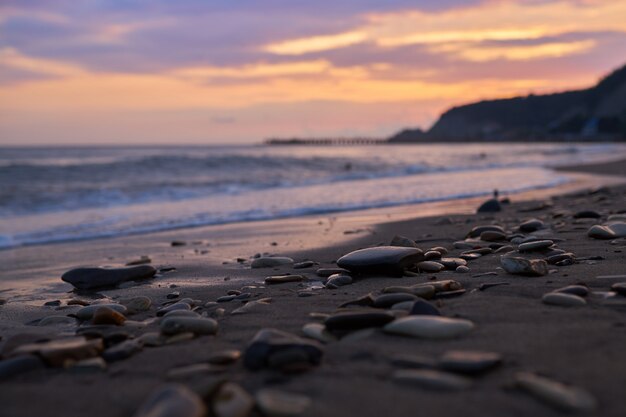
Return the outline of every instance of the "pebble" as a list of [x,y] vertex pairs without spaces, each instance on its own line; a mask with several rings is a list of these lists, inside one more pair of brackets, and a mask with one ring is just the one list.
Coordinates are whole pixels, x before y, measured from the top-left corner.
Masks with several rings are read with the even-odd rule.
[[522,232],[527,233],[531,233],[543,228],[544,228],[544,222],[541,220],[534,218],[526,221],[521,224],[520,223],[519,230]]
[[128,358],[141,351],[143,346],[139,341],[135,340],[127,340],[110,347],[102,353],[102,358],[108,362],[123,360]]
[[480,236],[483,232],[489,231],[493,231],[501,233],[506,234],[506,232],[502,227],[495,225],[481,225],[473,228],[471,230],[468,234],[467,237],[471,238],[475,238]]
[[334,274],[345,274],[349,275],[350,272],[346,269],[340,268],[319,268],[316,272],[317,275],[321,277],[328,277]]
[[429,299],[434,296],[436,291],[435,286],[431,285],[418,284],[410,287],[398,286],[386,287],[381,291],[384,293],[408,293],[422,298]]
[[304,276],[300,275],[279,275],[277,276],[272,276],[265,278],[265,284],[278,284],[283,283],[298,282],[302,281],[306,279]]
[[410,384],[423,388],[437,390],[461,390],[469,388],[472,384],[471,379],[450,373],[427,369],[403,369],[394,372],[392,378],[397,382]]
[[355,300],[351,300],[344,303],[339,306],[340,308],[344,308],[350,306],[373,306],[375,297],[370,293],[369,293]]
[[52,315],[43,318],[36,324],[39,326],[62,325],[74,325],[77,323],[75,318],[67,316]]
[[22,355],[16,357],[5,359],[0,362],[0,381],[7,379],[15,375],[21,374],[33,370],[45,368],[45,365],[40,358],[34,355]]
[[414,315],[400,318],[384,326],[385,332],[421,338],[437,339],[452,338],[466,334],[474,328],[474,324],[468,320],[443,317],[428,315]]
[[180,297],[180,293],[179,291],[175,291],[166,295],[166,299],[172,300]]
[[465,266],[467,265],[467,261],[461,258],[442,258],[437,261],[437,262],[443,265],[447,269],[451,270],[455,270],[460,266]]
[[163,316],[168,313],[172,311],[179,310],[191,310],[191,305],[185,302],[179,301],[179,302],[171,304],[163,308],[159,309],[156,313],[157,316]]
[[555,408],[563,411],[576,412],[590,412],[596,409],[596,400],[589,392],[577,387],[567,386],[561,383],[535,374],[523,372],[516,375],[515,380],[517,386],[538,399]]
[[445,352],[439,360],[437,365],[443,370],[457,373],[470,374],[478,374],[494,368],[498,366],[502,363],[502,357],[500,354],[493,352],[471,351],[454,350]]
[[536,276],[542,276],[547,275],[548,271],[546,260],[528,260],[523,258],[507,256],[501,256],[500,261],[501,261],[501,265],[506,272],[517,275]]
[[183,385],[175,384],[171,384],[156,389],[140,407],[132,417],[206,417],[207,410],[202,399],[196,394],[188,388]]
[[57,307],[61,305],[61,301],[59,300],[52,300],[54,301],[49,301],[45,303],[44,302],[44,306]]
[[557,292],[552,292],[545,294],[542,298],[543,303],[551,305],[566,306],[582,306],[587,304],[585,299],[577,295],[567,293]]
[[417,264],[417,268],[422,272],[429,272],[434,273],[442,271],[445,267],[440,263],[433,261],[422,261]]
[[[318,343],[277,329],[266,328],[258,331],[247,347],[244,354],[244,365],[251,370],[257,370],[268,367],[273,367],[287,371],[295,369],[300,370],[319,365],[324,354],[322,346]],[[285,353],[293,354],[290,361],[279,362],[273,359],[276,355],[280,356]]]
[[390,294],[384,294],[377,297],[372,301],[372,306],[376,308],[388,308],[398,303],[408,301],[417,301],[417,296],[407,293],[392,293]]
[[21,345],[14,349],[11,354],[13,356],[37,354],[48,365],[54,367],[63,367],[67,363],[98,356],[103,349],[103,344],[101,339],[96,339],[88,340],[81,336],[71,337],[58,339],[42,343],[34,343]]
[[228,365],[233,363],[237,361],[241,356],[241,351],[232,349],[230,350],[224,350],[212,353],[207,359],[208,363],[216,365]]
[[611,222],[605,225],[595,225],[590,228],[588,232],[588,236],[593,238],[602,239],[613,239],[626,237],[626,222]]
[[234,295],[227,295],[225,296],[220,296],[222,297],[217,298],[216,302],[221,303],[225,302],[229,302],[233,300],[238,296]]
[[149,310],[152,304],[152,300],[148,297],[144,296],[139,296],[131,298],[120,300],[120,304],[124,305],[127,309],[129,314],[133,314]]
[[441,316],[441,312],[434,306],[428,302],[423,300],[416,300],[412,305],[409,312],[410,315],[422,315]]
[[245,314],[251,312],[260,308],[264,308],[271,304],[273,298],[263,298],[258,300],[248,302],[242,306],[232,311],[230,315]]
[[501,241],[506,240],[507,235],[504,233],[497,231],[484,231],[484,232],[480,234],[480,240],[484,241],[493,242]]
[[329,276],[326,282],[325,288],[330,289],[336,289],[342,286],[349,285],[353,282],[352,276],[345,274],[334,274]]
[[160,333],[156,332],[147,332],[138,337],[136,340],[145,346],[152,347],[163,346],[165,339]]
[[305,336],[324,343],[328,343],[338,340],[335,336],[326,329],[325,325],[318,323],[306,323],[302,328],[302,332]]
[[222,384],[215,394],[211,398],[210,402],[212,410],[212,416],[217,417],[247,417],[252,411],[255,405],[254,398],[249,394],[239,385],[231,382],[227,382]]
[[623,283],[615,283],[611,285],[611,290],[621,295],[622,295],[626,296],[626,282],[621,282]]
[[156,273],[156,269],[149,265],[141,265],[137,266],[118,268],[103,268],[99,267],[89,268],[81,268],[73,269],[64,273],[60,279],[71,284],[78,289],[88,289],[110,287],[114,287],[124,282],[147,279],[153,277]]
[[353,311],[336,313],[327,318],[324,323],[328,331],[333,332],[341,332],[359,330],[372,327],[382,327],[394,320],[394,315],[388,312],[376,311]]
[[523,243],[518,246],[518,250],[521,252],[537,251],[549,248],[555,243],[551,240],[538,240],[535,241]]
[[427,260],[437,260],[441,258],[441,256],[442,256],[440,252],[430,250],[424,253],[424,259]]
[[571,253],[561,253],[563,254],[558,254],[550,256],[545,259],[548,264],[553,264],[551,265],[557,264],[563,261],[575,261],[575,256]]
[[74,299],[70,299],[67,303],[68,306],[74,305],[87,306],[91,304],[88,301],[80,299],[72,298]]
[[455,270],[456,273],[466,273],[470,272],[470,268],[469,268],[466,266],[460,265],[462,266],[458,266]]
[[454,280],[440,280],[438,281],[432,281],[426,284],[418,284],[418,286],[432,286],[435,288],[436,292],[451,291],[461,290],[463,288],[461,284]]
[[578,211],[572,216],[576,219],[586,218],[593,219],[597,219],[602,217],[601,214],[595,211],[589,210],[585,210],[581,211]]
[[502,254],[514,251],[515,249],[515,248],[509,245],[505,245],[493,251],[495,252],[493,253],[498,253]]
[[500,203],[497,199],[493,198],[486,201],[479,206],[477,210],[477,213],[485,213],[498,212],[502,210],[501,204]]
[[76,312],[76,317],[80,320],[91,320],[98,309],[104,307],[111,309],[121,314],[127,314],[127,308],[120,304],[114,304],[108,303],[106,304],[94,304],[87,306],[83,307]]
[[256,404],[262,414],[268,417],[293,417],[301,415],[311,404],[311,399],[306,396],[273,389],[261,389],[255,394]]
[[139,256],[141,257],[126,263],[126,266],[130,266],[139,265],[148,264],[152,262],[151,258],[145,255]]
[[280,266],[285,265],[290,265],[294,263],[294,260],[288,257],[260,257],[253,260],[251,264],[251,268],[268,268]]
[[390,246],[404,247],[408,247],[417,248],[418,247],[417,243],[413,240],[407,237],[399,235],[395,235],[392,239],[389,245]]
[[109,324],[118,326],[124,324],[126,318],[124,315],[113,309],[105,306],[101,306],[96,309],[93,315],[92,322],[95,325],[107,325]]
[[295,263],[293,266],[294,269],[303,269],[310,268],[316,265],[316,263],[312,261],[302,261],[304,262]]
[[172,317],[201,317],[198,313],[194,311],[181,309],[182,310],[173,310],[168,312],[162,316],[163,318]]
[[572,294],[582,297],[584,297],[588,295],[589,291],[588,287],[587,287],[583,285],[571,285],[564,287],[554,290],[553,292],[557,293],[561,293]]
[[210,318],[180,317],[167,317],[160,323],[161,331],[164,335],[172,335],[180,333],[190,332],[196,335],[212,335],[217,333],[218,327],[217,321]]
[[417,248],[413,248],[389,246],[382,246],[358,250],[347,254],[343,256],[337,261],[337,265],[352,272],[357,273],[371,275],[379,274],[397,276],[402,276],[405,269],[414,264],[423,260],[423,252]]

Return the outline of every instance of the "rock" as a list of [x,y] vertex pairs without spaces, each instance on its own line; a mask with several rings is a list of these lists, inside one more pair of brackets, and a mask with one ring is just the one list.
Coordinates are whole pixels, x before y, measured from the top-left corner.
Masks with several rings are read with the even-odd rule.
[[521,252],[537,251],[549,248],[555,243],[551,240],[539,240],[523,243],[518,246],[518,250]]
[[619,238],[626,237],[626,222],[611,222],[605,225],[595,225],[591,227],[588,231],[588,236],[593,238],[600,239],[614,239]]
[[216,393],[212,396],[211,401],[212,415],[216,417],[246,417],[251,413],[255,403],[254,399],[242,388],[237,384],[230,382],[226,382],[220,386]]
[[218,327],[217,321],[209,318],[181,317],[167,317],[160,323],[161,331],[164,335],[172,335],[180,333],[189,332],[193,333],[196,335],[212,335],[217,333]]
[[325,326],[319,323],[307,323],[302,327],[302,331],[305,336],[323,343],[328,343],[338,340],[335,336],[327,330]]
[[40,358],[34,355],[23,355],[12,358],[10,358],[0,361],[0,381],[2,381],[16,375],[28,372],[33,370],[45,368],[45,365]]
[[544,228],[544,222],[541,220],[534,218],[526,221],[521,224],[520,223],[519,230],[522,232],[527,233],[531,233],[541,229]]
[[61,305],[61,301],[59,300],[52,300],[54,301],[49,301],[44,303],[44,306],[53,307],[57,307]]
[[73,305],[87,306],[91,304],[88,301],[80,299],[73,298],[66,302],[68,306]]
[[480,240],[490,242],[494,242],[506,240],[507,235],[504,233],[497,231],[484,231],[484,232],[480,234]]
[[[474,238],[478,237],[483,233],[487,231],[493,231],[498,232],[506,235],[506,231],[501,227],[496,225],[480,225],[482,226],[477,226],[472,229],[468,234],[467,237],[470,238]],[[460,248],[458,249],[462,249],[464,248]]]
[[350,306],[373,306],[375,297],[370,293],[356,299],[348,301],[344,303],[339,306],[340,308],[344,308]]
[[506,272],[517,275],[536,276],[542,276],[547,275],[548,271],[546,260],[528,260],[523,258],[508,256],[501,256],[500,261],[501,261],[501,265]]
[[560,253],[562,254],[557,254],[550,256],[545,259],[548,264],[550,264],[554,265],[559,263],[563,261],[570,261],[573,263],[575,260],[575,256],[571,253]]
[[291,365],[298,369],[302,369],[307,366],[317,366],[320,362],[323,356],[323,350],[320,344],[277,329],[266,328],[258,331],[246,349],[244,355],[244,365],[251,370],[257,370],[268,367],[276,367],[276,361],[271,360],[276,356],[287,353],[297,355],[297,360],[294,360],[292,364],[282,362],[278,365],[278,369],[287,371],[293,369]]
[[417,248],[412,248],[389,246],[382,246],[358,250],[347,254],[340,258],[337,262],[338,266],[358,274],[371,275],[379,274],[397,276],[402,276],[405,269],[423,260],[423,252]]
[[466,334],[474,328],[474,324],[468,320],[443,317],[428,315],[414,315],[398,319],[384,326],[384,331],[390,333],[421,338],[436,339],[452,338]]
[[543,303],[552,305],[565,306],[582,306],[587,304],[586,300],[581,297],[577,295],[565,293],[555,292],[546,293],[542,298]]
[[601,214],[595,211],[591,210],[585,210],[581,211],[578,211],[572,216],[576,219],[588,218],[591,219],[597,219],[602,217]]
[[166,299],[171,300],[175,299],[180,297],[180,293],[179,291],[175,291],[166,295]]
[[137,266],[118,268],[103,268],[99,267],[89,268],[81,268],[73,269],[64,273],[60,279],[71,284],[78,289],[89,289],[110,287],[114,287],[124,282],[147,279],[153,277],[156,273],[156,269],[149,265],[141,265]]
[[611,285],[611,290],[621,295],[622,295],[626,296],[626,282],[621,282],[623,283],[615,283]]
[[417,264],[417,268],[422,272],[429,272],[434,273],[442,271],[445,267],[440,263],[432,261],[422,261]]
[[502,254],[514,251],[516,249],[509,245],[505,245],[493,251],[495,252],[493,253],[498,253]]
[[190,304],[180,301],[173,304],[171,304],[163,308],[159,309],[156,313],[157,317],[163,316],[172,311],[181,310],[190,310],[191,308]]
[[502,358],[500,354],[492,352],[470,351],[460,351],[455,350],[445,352],[439,360],[438,365],[443,370],[457,373],[470,374],[478,374],[494,368],[502,363]]
[[406,301],[417,301],[417,296],[407,293],[392,293],[390,294],[384,294],[379,296],[374,299],[372,305],[376,308],[388,308],[395,304]]
[[104,307],[111,309],[121,314],[127,314],[127,308],[120,304],[114,304],[108,303],[106,304],[95,304],[83,307],[76,312],[76,317],[80,320],[86,321],[87,320],[91,320],[98,309]]
[[583,297],[587,296],[589,292],[589,288],[583,285],[570,285],[565,287],[563,287],[555,290],[552,292],[559,293],[563,293],[576,295],[582,297]]
[[208,358],[207,362],[214,365],[228,365],[233,363],[237,361],[241,356],[241,351],[237,350],[231,350],[225,350],[212,353]]
[[372,327],[381,327],[394,320],[394,315],[387,312],[363,310],[365,311],[351,311],[334,314],[327,318],[324,323],[328,331],[333,332],[341,332],[359,330]]
[[241,307],[232,311],[230,315],[244,314],[260,309],[264,308],[271,304],[273,298],[264,298],[257,300],[248,302]]
[[97,356],[102,352],[103,348],[102,339],[96,339],[88,340],[81,336],[75,337],[63,338],[41,343],[26,344],[19,346],[12,351],[11,356],[29,355],[36,354],[48,365],[54,367],[62,367],[69,363]]
[[472,385],[472,381],[468,378],[456,375],[450,373],[426,369],[405,369],[394,372],[392,377],[396,382],[405,383],[418,386],[422,388],[437,390],[462,390],[468,388]]
[[431,260],[437,260],[441,259],[441,255],[442,256],[440,252],[430,250],[424,253],[424,259],[428,261]]
[[460,266],[465,266],[467,265],[467,261],[461,258],[442,258],[438,260],[437,261],[437,262],[443,265],[447,269],[451,270],[455,270]]
[[466,266],[460,265],[462,266],[458,266],[455,270],[456,273],[467,273],[471,270]]
[[423,286],[432,286],[435,288],[436,292],[453,291],[459,290],[463,289],[462,285],[458,282],[454,280],[441,280],[437,281],[432,281],[426,284],[417,284]]
[[350,273],[351,272],[346,269],[340,268],[319,268],[316,272],[317,275],[321,277],[330,277],[331,275],[338,274],[344,274],[349,275]]
[[149,310],[152,304],[152,300],[148,297],[144,296],[139,296],[131,298],[120,300],[120,304],[124,305],[127,309],[129,314],[133,314]]
[[300,275],[280,275],[276,276],[272,276],[265,278],[265,283],[268,284],[277,284],[284,283],[297,282],[302,281],[306,279],[304,276]]
[[286,265],[290,265],[294,263],[293,259],[286,257],[261,257],[253,260],[251,264],[251,268],[268,268]]
[[386,294],[397,293],[406,293],[414,295],[422,298],[429,299],[434,296],[436,291],[435,286],[431,285],[418,284],[413,286],[408,287],[398,286],[386,287],[381,291]]
[[295,417],[301,414],[311,405],[311,399],[303,395],[280,391],[273,389],[260,389],[255,396],[257,406],[264,416],[271,417]]
[[536,398],[557,409],[572,412],[590,412],[596,409],[596,400],[590,393],[580,388],[567,386],[559,382],[534,374],[533,373],[518,373],[515,377],[516,385],[521,389],[529,393]]
[[185,246],[187,245],[187,242],[178,240],[175,240],[170,243],[170,244],[172,247]]
[[342,286],[352,284],[353,280],[351,276],[346,274],[334,274],[329,276],[327,282],[326,280],[325,288],[330,289],[336,289]]
[[77,323],[76,319],[72,317],[66,316],[51,315],[43,318],[36,324],[39,326],[63,325],[74,325]]
[[422,300],[418,300],[413,303],[409,313],[411,315],[422,315],[441,316],[440,311],[434,306],[426,301]]
[[182,310],[173,310],[166,313],[162,316],[163,318],[172,317],[202,317],[198,313],[194,311],[181,309]]
[[390,246],[404,247],[408,247],[417,248],[418,247],[415,241],[409,238],[403,236],[397,235],[391,240],[389,247]]
[[105,306],[101,306],[96,309],[93,315],[92,320],[93,325],[122,325],[126,321],[126,317],[124,315],[113,309]]
[[486,201],[479,206],[477,210],[477,213],[485,213],[498,212],[502,210],[502,209],[501,205],[498,199],[494,198],[493,198]]
[[133,417],[206,417],[207,410],[202,399],[192,391],[183,385],[174,384],[161,387],[154,391],[135,413]]
[[229,302],[235,299],[236,297],[236,295],[225,295],[227,296],[222,296],[218,298],[217,298],[216,302],[221,303],[225,302]]
[[312,267],[316,265],[316,262],[310,261],[302,261],[304,262],[295,263],[293,266],[294,269],[304,269]]
[[131,266],[147,264],[151,263],[152,261],[148,256],[144,255],[143,254],[140,258],[130,261],[126,263],[126,266]]
[[102,354],[103,359],[108,362],[123,360],[128,358],[141,351],[143,346],[139,341],[135,340],[126,340],[106,349]]

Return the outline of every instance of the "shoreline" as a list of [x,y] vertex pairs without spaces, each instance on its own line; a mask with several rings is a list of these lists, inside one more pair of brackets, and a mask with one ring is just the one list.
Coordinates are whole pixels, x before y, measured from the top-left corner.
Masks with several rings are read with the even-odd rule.
[[[174,291],[203,303],[214,301],[228,292],[252,285],[252,301],[270,297],[273,302],[242,316],[229,314],[243,303],[236,301],[219,303],[226,313],[218,319],[220,329],[217,336],[204,336],[176,344],[143,350],[124,360],[109,363],[106,370],[78,374],[70,370],[45,368],[0,381],[0,399],[9,416],[22,417],[44,414],[53,405],[64,410],[65,416],[130,417],[155,387],[175,380],[198,390],[220,377],[238,384],[251,394],[266,386],[311,397],[312,403],[302,416],[337,415],[377,416],[388,412],[400,416],[415,415],[416,408],[425,413],[444,416],[527,415],[559,416],[550,407],[519,391],[509,388],[516,372],[532,371],[591,392],[598,403],[597,416],[621,416],[621,392],[626,383],[626,363],[621,360],[626,342],[626,297],[607,299],[599,293],[608,291],[608,284],[596,276],[623,274],[625,244],[615,245],[585,237],[589,226],[606,221],[607,215],[624,210],[625,177],[574,175],[581,181],[561,189],[548,189],[511,196],[512,203],[499,213],[473,214],[482,198],[409,206],[327,215],[194,228],[118,238],[27,247],[0,252],[0,262],[11,267],[2,270],[0,297],[8,300],[0,309],[0,348],[11,335],[23,333],[69,333],[71,326],[31,326],[24,324],[51,315],[65,315],[76,311],[78,307],[65,305],[70,298],[82,297],[92,302],[102,298],[113,301],[132,296],[149,296],[155,305],[148,311],[132,316],[133,321],[145,321],[148,329],[154,329],[155,308],[168,301],[167,294]],[[385,286],[427,283],[433,278],[457,280],[468,291],[462,296],[431,301],[446,316],[472,320],[477,326],[468,336],[445,341],[412,339],[371,331],[325,345],[325,358],[319,367],[303,374],[283,375],[271,371],[249,372],[239,362],[216,373],[202,373],[178,381],[167,377],[169,371],[204,362],[211,353],[225,349],[243,350],[259,328],[273,327],[299,335],[303,325],[312,321],[309,312],[332,314],[340,304],[380,290]],[[303,283],[262,285],[264,277],[281,273],[300,273],[314,280],[316,267],[300,270],[290,268],[250,269],[250,259],[256,252],[292,256],[296,261],[313,260],[323,267],[333,267],[335,259],[355,249],[389,242],[396,233],[411,237],[423,249],[444,245],[456,257],[460,251],[453,248],[451,243],[462,238],[474,226],[496,222],[510,230],[529,217],[538,217],[551,226],[536,236],[562,239],[557,245],[583,259],[602,255],[602,260],[583,260],[573,265],[553,268],[558,272],[539,278],[516,277],[498,270],[498,255],[488,255],[469,262],[470,273],[460,275],[451,271],[400,278],[377,277],[358,280],[336,290],[312,290],[309,297],[297,296],[309,287]],[[408,354],[434,358],[449,350],[496,351],[504,357],[500,368],[474,379],[473,388],[457,392],[434,392],[392,381],[393,357]],[[88,294],[69,292],[70,286],[59,279],[60,274],[80,264],[122,264],[148,254],[156,267],[172,266],[177,269],[138,285]],[[550,290],[582,282],[598,293],[589,295],[587,307],[569,308],[541,304],[541,296]],[[622,165],[618,162],[580,168],[614,175]],[[601,219],[573,219],[571,214],[581,210],[598,210]],[[7,279],[29,281],[25,288],[6,288]],[[44,301],[61,300],[61,307],[43,307]],[[508,283],[480,292],[481,284]],[[173,240],[186,241],[186,246],[170,246]]]

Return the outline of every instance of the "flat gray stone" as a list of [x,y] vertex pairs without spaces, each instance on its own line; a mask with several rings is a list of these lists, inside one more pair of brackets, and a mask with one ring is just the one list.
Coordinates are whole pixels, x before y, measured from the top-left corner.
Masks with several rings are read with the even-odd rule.
[[153,277],[157,272],[155,268],[149,265],[134,266],[119,268],[106,268],[98,267],[73,269],[64,273],[60,279],[71,284],[78,289],[88,289],[114,287],[124,282],[148,279]]
[[338,266],[358,274],[371,275],[379,274],[397,276],[401,276],[407,268],[425,259],[423,253],[419,248],[414,248],[387,246],[382,246],[363,249],[352,252],[340,258],[337,262]]

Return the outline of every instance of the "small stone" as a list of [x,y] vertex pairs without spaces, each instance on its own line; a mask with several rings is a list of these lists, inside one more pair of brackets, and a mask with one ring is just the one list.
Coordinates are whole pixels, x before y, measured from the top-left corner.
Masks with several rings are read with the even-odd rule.
[[109,324],[118,326],[123,324],[127,318],[124,315],[113,309],[105,306],[102,306],[95,310],[92,320],[92,323],[96,325],[107,325]]
[[523,258],[507,256],[501,256],[500,261],[501,261],[501,265],[506,272],[517,275],[536,276],[542,276],[547,275],[548,271],[546,260],[528,260]]
[[285,265],[290,265],[294,263],[293,259],[286,257],[261,257],[253,260],[251,264],[251,268],[268,268],[280,266]]
[[548,263],[553,265],[563,261],[575,261],[575,256],[571,253],[560,253],[562,254],[557,254],[550,256],[545,259]]
[[194,311],[181,309],[182,310],[173,310],[166,313],[162,316],[163,318],[174,317],[201,317],[198,313]]
[[435,295],[436,291],[435,286],[431,285],[426,285],[421,284],[408,287],[398,286],[386,287],[381,291],[384,293],[406,293],[414,295],[421,298],[430,299]]
[[276,276],[272,276],[265,278],[265,283],[268,284],[277,284],[284,283],[297,282],[302,281],[306,279],[304,276],[300,275],[280,275]]
[[405,383],[428,389],[439,390],[462,390],[468,388],[472,385],[472,381],[468,378],[450,373],[426,369],[406,369],[393,372],[393,377],[396,382]]
[[120,304],[112,304],[106,303],[108,304],[95,304],[83,307],[76,312],[76,317],[80,320],[91,320],[98,309],[104,307],[111,309],[121,314],[127,314],[127,308]]
[[482,226],[477,226],[472,229],[468,234],[467,237],[470,238],[474,238],[478,237],[484,232],[489,231],[493,231],[498,232],[506,235],[506,231],[501,227],[496,225],[480,225]]
[[578,296],[583,297],[587,296],[589,292],[589,288],[583,285],[571,285],[564,287],[555,290],[552,292],[560,293],[573,294]]
[[80,299],[77,299],[73,298],[75,299],[70,299],[67,303],[68,306],[73,305],[87,306],[91,304],[88,301]]
[[471,269],[466,266],[460,265],[462,266],[458,266],[455,270],[456,273],[468,273],[470,270]]
[[493,198],[486,201],[479,206],[477,210],[477,213],[485,213],[498,212],[502,210],[501,204],[500,203],[497,199]]
[[37,324],[39,326],[44,326],[65,325],[74,325],[77,323],[75,318],[67,316],[51,315],[53,316],[47,316],[40,320]]
[[500,354],[492,352],[470,351],[459,351],[455,350],[445,352],[439,360],[438,365],[443,370],[457,373],[470,374],[478,374],[494,368],[502,363],[502,358]]
[[241,351],[232,349],[230,350],[224,350],[212,353],[207,360],[208,363],[216,365],[228,365],[233,363],[237,361],[241,356]]
[[11,356],[28,355],[36,354],[44,360],[49,366],[58,367],[63,367],[68,362],[72,362],[97,356],[103,349],[102,339],[88,340],[81,336],[53,340],[48,342],[27,344],[21,345],[12,351]]
[[490,242],[495,242],[499,241],[506,240],[507,235],[504,233],[497,231],[484,231],[484,232],[480,234],[480,240]]
[[518,250],[521,252],[537,251],[549,248],[555,243],[551,240],[538,240],[535,241],[523,243],[518,246]]
[[352,284],[353,280],[351,276],[346,274],[334,274],[330,276],[326,282],[325,287],[328,289],[336,289],[342,286]]
[[498,253],[503,254],[514,251],[516,249],[509,245],[505,245],[493,251],[495,252],[493,253]]
[[260,308],[264,308],[271,304],[272,300],[271,298],[262,298],[262,299],[251,301],[236,309],[231,312],[231,315],[244,314],[254,311]]
[[71,284],[76,288],[81,289],[89,289],[109,287],[114,287],[124,282],[148,279],[153,277],[156,273],[156,269],[149,265],[141,265],[137,266],[118,268],[102,268],[98,267],[92,268],[81,268],[73,269],[63,274],[61,278],[62,280]]
[[149,256],[143,255],[141,257],[133,260],[126,263],[126,266],[130,266],[148,264],[152,262],[152,261]]
[[315,366],[319,364],[323,355],[323,350],[320,344],[280,330],[267,328],[259,331],[257,333],[249,344],[244,354],[244,365],[251,370],[257,370],[274,365],[276,367],[276,362],[271,360],[275,355],[283,353],[294,353],[299,356],[291,364],[282,362],[279,369],[284,370],[290,370],[292,364],[301,369],[302,365]]
[[316,272],[316,274],[320,277],[328,277],[335,274],[344,274],[349,275],[350,273],[347,269],[339,268],[319,268]]
[[437,339],[452,338],[466,334],[474,328],[474,324],[468,320],[426,315],[414,315],[397,319],[383,327],[385,332],[421,338]]
[[364,310],[366,311],[356,311],[342,312],[332,315],[326,319],[324,323],[327,330],[331,332],[342,332],[358,330],[373,327],[381,327],[394,320],[393,314],[386,312]]
[[373,300],[372,306],[376,308],[388,308],[395,304],[405,301],[417,301],[417,296],[407,293],[392,293],[390,294],[384,294],[377,297]]
[[180,297],[180,293],[179,291],[175,291],[166,295],[166,299],[170,299],[169,300],[178,298]]
[[424,315],[441,316],[441,312],[434,306],[428,302],[424,300],[418,300],[413,303],[409,313],[411,315]]
[[338,340],[335,336],[327,330],[325,326],[319,323],[308,323],[303,326],[302,331],[305,336],[323,343],[328,343]]
[[436,261],[441,264],[445,266],[445,268],[450,270],[454,270],[459,266],[465,266],[467,265],[467,261],[461,258],[442,258]]
[[6,359],[0,361],[0,382],[13,376],[28,372],[33,370],[45,368],[45,365],[40,358],[34,355],[23,355]]
[[140,343],[145,346],[151,347],[155,347],[162,346],[165,341],[165,337],[157,332],[147,332],[138,337],[137,340]]
[[572,412],[590,412],[596,409],[596,400],[591,394],[581,388],[568,386],[541,376],[526,372],[518,373],[515,377],[516,385],[521,389],[527,392],[538,399],[555,408],[560,410]]
[[424,253],[424,259],[428,261],[431,260],[437,260],[441,259],[441,253],[434,251],[430,250]]
[[462,285],[458,282],[454,280],[440,280],[438,281],[432,281],[426,284],[416,284],[419,286],[431,286],[435,287],[436,292],[455,291],[463,289]]
[[261,389],[256,394],[256,403],[262,414],[268,417],[295,417],[301,414],[311,405],[311,399],[303,395],[280,391],[273,389]]
[[522,232],[527,233],[531,233],[541,229],[544,228],[544,222],[541,220],[534,218],[535,219],[530,219],[520,224],[519,229]]
[[611,290],[621,295],[622,295],[626,296],[626,282],[623,282],[619,283],[615,283],[611,286]]
[[172,335],[180,333],[189,332],[193,333],[196,335],[212,335],[217,333],[218,325],[215,320],[208,318],[180,317],[167,317],[160,323],[161,331],[164,335]]
[[202,399],[196,394],[184,385],[173,384],[160,387],[154,391],[135,413],[132,417],[206,417],[207,410]]
[[49,301],[45,303],[44,302],[44,306],[55,307],[57,307],[61,305],[61,301],[59,300],[52,300],[54,301]]
[[302,261],[304,262],[295,263],[293,266],[294,269],[303,269],[310,268],[316,265],[316,263],[312,261]]
[[417,268],[422,272],[429,272],[434,273],[442,271],[445,267],[440,263],[432,261],[422,261],[417,264]]
[[337,265],[350,271],[358,274],[371,275],[379,274],[397,276],[403,276],[404,270],[412,265],[423,260],[423,252],[417,248],[413,248],[389,246],[382,246],[358,250],[347,254],[342,257],[337,261]]
[[581,211],[578,211],[572,216],[576,219],[588,218],[591,219],[597,219],[602,217],[601,214],[595,211],[591,210],[585,210]]
[[586,300],[581,297],[577,295],[567,293],[555,292],[546,293],[542,298],[543,303],[552,305],[565,306],[582,306],[587,304]]
[[415,241],[407,237],[396,235],[391,241],[389,246],[405,247],[409,247],[416,248],[418,247]]
[[255,405],[254,399],[242,388],[237,384],[230,382],[224,383],[212,397],[210,402],[212,410],[212,415],[216,417],[247,417],[252,411]]
[[129,314],[134,314],[145,311],[149,310],[152,304],[152,300],[148,297],[144,296],[138,296],[132,298],[120,300],[120,304],[124,305],[127,309]]
[[219,303],[229,302],[233,300],[238,296],[234,295],[225,295],[227,296],[222,296],[217,299],[216,301]]
[[169,305],[163,308],[159,309],[156,313],[157,317],[163,316],[168,313],[172,311],[179,310],[190,310],[191,308],[190,304],[186,303],[181,301]]
[[370,293],[363,296],[355,300],[351,300],[344,303],[339,306],[340,308],[344,308],[350,306],[373,306],[375,297]]

